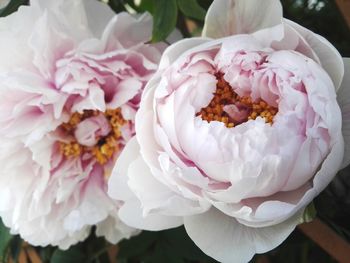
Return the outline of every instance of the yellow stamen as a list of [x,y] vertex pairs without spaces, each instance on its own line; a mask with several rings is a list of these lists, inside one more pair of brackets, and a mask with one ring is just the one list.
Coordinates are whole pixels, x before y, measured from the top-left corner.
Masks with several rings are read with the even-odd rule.
[[[99,139],[98,143],[94,146],[90,147],[83,146],[78,143],[75,138],[73,141],[67,143],[65,142],[59,142],[59,147],[61,154],[67,158],[75,158],[81,156],[85,153],[89,153],[95,158],[98,163],[102,165],[108,162],[113,156],[115,152],[119,151],[120,147],[119,140],[121,138],[122,134],[120,129],[130,122],[123,118],[120,107],[116,109],[108,109],[103,113],[108,121],[111,127],[111,131],[108,135],[104,137]],[[87,110],[82,113],[73,113],[70,119],[67,123],[64,123],[60,126],[67,135],[74,136],[74,131],[78,124],[82,121],[90,117],[98,115],[102,113],[98,111]]]
[[[246,121],[250,120],[254,120],[258,117],[264,118],[266,123],[272,124],[274,116],[278,113],[278,109],[274,107],[269,105],[265,100],[259,99],[257,101],[253,101],[251,97],[247,96],[240,97],[237,93],[235,93],[229,83],[224,80],[222,73],[217,73],[216,76],[217,80],[216,91],[214,92],[214,96],[208,105],[200,110],[195,116],[201,116],[202,119],[208,122],[215,121],[219,121],[224,123],[227,128],[232,128]],[[229,105],[235,105],[238,103],[243,104],[248,110],[249,108],[249,113],[245,121],[241,122],[236,121],[231,119],[228,114],[224,110],[224,106]]]

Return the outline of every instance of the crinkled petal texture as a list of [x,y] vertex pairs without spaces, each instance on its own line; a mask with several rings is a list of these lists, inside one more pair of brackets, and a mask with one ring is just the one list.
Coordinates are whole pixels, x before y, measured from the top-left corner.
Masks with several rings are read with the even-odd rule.
[[[237,1],[235,6],[243,9],[235,15],[239,18],[243,11],[250,12],[249,17],[257,17],[261,23],[242,24],[230,33],[241,33],[216,40],[201,38],[180,41],[167,49],[162,56],[159,70],[147,85],[143,93],[141,105],[136,117],[136,138],[131,140],[123,154],[125,162],[118,162],[109,183],[110,195],[116,199],[124,202],[125,207],[133,206],[133,211],[125,209],[120,219],[133,226],[148,229],[150,223],[145,221],[150,217],[174,217],[173,228],[177,225],[176,218],[182,217],[187,233],[203,251],[221,262],[248,262],[255,253],[263,253],[277,246],[293,231],[306,205],[329,183],[340,167],[343,160],[344,146],[342,131],[342,117],[335,93],[343,76],[342,59],[330,44],[322,39],[323,46],[317,44],[317,36],[304,37],[302,29],[276,18],[270,23],[260,16],[253,16],[251,12],[264,12],[251,6],[253,1]],[[340,72],[329,72],[328,62],[340,61]],[[152,229],[162,229],[166,227],[155,220]],[[269,110],[257,116],[255,115],[262,106]],[[249,34],[242,34],[238,28],[248,28]],[[250,109],[243,98],[254,102]],[[262,23],[269,27],[253,29]],[[226,110],[226,117],[217,117]],[[127,177],[123,176],[119,171],[126,171]],[[326,53],[329,60],[321,59]],[[117,185],[124,185],[124,189],[118,189]],[[220,20],[220,16],[208,16]]]
[[164,48],[163,44],[152,45],[144,44],[151,38],[152,20],[150,15],[132,16],[126,13],[114,14],[107,5],[94,0],[83,1],[51,0],[32,0],[30,6],[21,7],[18,12],[0,20],[0,103],[1,107],[0,120],[0,190],[0,214],[7,226],[34,245],[57,245],[64,249],[77,242],[86,238],[92,225],[97,225],[97,235],[104,236],[111,242],[118,242],[121,238],[128,237],[138,232],[120,222],[117,212],[121,204],[111,199],[107,194],[107,179],[118,156],[126,143],[134,134],[134,117],[140,101],[140,93],[158,66],[159,59]]

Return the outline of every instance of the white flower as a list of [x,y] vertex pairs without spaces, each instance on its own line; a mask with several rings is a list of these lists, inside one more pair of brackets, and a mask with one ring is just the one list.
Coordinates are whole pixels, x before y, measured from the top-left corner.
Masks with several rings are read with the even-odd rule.
[[[124,203],[119,212],[120,218],[128,225],[142,229],[159,230],[184,225],[188,234],[201,250],[221,262],[247,262],[257,253],[264,253],[279,245],[295,228],[306,206],[325,188],[339,169],[349,163],[350,100],[349,73],[344,78],[344,63],[336,49],[325,39],[292,22],[282,18],[282,7],[278,0],[215,0],[209,10],[206,19],[203,37],[184,40],[172,45],[163,54],[158,71],[146,86],[136,118],[136,137],[130,141],[117,162],[109,182],[109,195]],[[346,70],[349,72],[350,59],[344,59]]]
[[0,162],[0,214],[4,222],[12,231],[34,245],[56,245],[64,249],[88,236],[92,226],[96,225],[97,236],[105,236],[111,243],[139,232],[121,223],[116,213],[121,203],[111,200],[107,194],[107,179],[118,156],[126,143],[134,134],[134,117],[140,101],[140,94],[145,84],[156,70],[164,44],[150,45],[144,44],[151,39],[152,20],[150,15],[132,16],[126,13],[114,14],[108,6],[95,0],[32,0],[30,6],[21,7],[17,12],[0,20]]

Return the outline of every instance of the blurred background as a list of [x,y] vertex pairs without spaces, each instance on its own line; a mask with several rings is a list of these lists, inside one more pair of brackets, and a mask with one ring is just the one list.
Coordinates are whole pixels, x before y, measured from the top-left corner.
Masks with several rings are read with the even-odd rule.
[[[103,238],[96,238],[93,233],[88,240],[77,245],[66,251],[62,251],[54,247],[43,248],[30,246],[21,240],[19,236],[12,236],[1,223],[0,228],[0,262],[41,263],[41,262],[68,263],[90,262],[95,263],[135,263],[139,262],[156,263],[192,263],[199,262],[204,263],[215,262],[200,251],[186,235],[184,228],[174,229],[155,233],[146,231],[136,237],[122,242],[117,246],[110,245]],[[103,0],[116,12],[126,11],[139,13],[147,11],[154,15],[153,39],[149,40],[155,42],[165,39],[175,26],[180,30],[185,37],[198,36],[201,31],[205,14],[212,1],[206,0]],[[284,16],[325,37],[338,49],[342,56],[350,58],[350,0],[282,0]],[[339,173],[329,187],[318,197],[313,201],[317,220],[336,234],[336,239],[346,245],[350,242],[350,168],[346,168]],[[256,255],[251,262],[264,263],[275,262],[292,263],[296,262],[305,263],[326,263],[337,262],[337,260],[322,248],[322,242],[329,242],[329,240],[314,241],[305,235],[304,226],[295,230],[292,234],[284,243],[274,250],[264,255]],[[0,0],[0,16],[6,16],[17,10],[20,5],[28,4],[28,0]],[[313,225],[315,232],[325,230],[317,225]],[[337,241],[330,248],[337,252]],[[340,249],[338,253],[343,253],[344,249]],[[350,262],[350,257],[345,262]]]

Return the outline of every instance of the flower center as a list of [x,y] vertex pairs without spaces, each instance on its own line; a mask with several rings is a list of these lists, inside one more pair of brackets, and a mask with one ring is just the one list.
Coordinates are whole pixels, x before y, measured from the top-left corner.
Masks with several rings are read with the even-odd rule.
[[272,124],[274,116],[278,113],[278,109],[270,105],[262,99],[260,99],[253,101],[251,97],[247,96],[240,97],[237,93],[235,93],[229,83],[224,80],[223,74],[219,72],[215,75],[217,79],[216,89],[214,93],[214,96],[208,105],[200,110],[196,115],[201,117],[204,120],[208,122],[215,121],[223,122],[227,128],[232,128],[249,120],[254,120],[258,117],[264,118],[266,123]]
[[[98,163],[102,165],[108,162],[113,157],[114,153],[120,149],[122,137],[121,128],[125,125],[129,124],[130,121],[125,120],[122,115],[120,107],[116,109],[107,109],[104,113],[96,110],[84,110],[82,114],[77,112],[73,113],[69,121],[60,125],[59,129],[63,134],[64,138],[72,138],[67,142],[59,141],[59,148],[62,155],[67,158],[74,158],[82,156],[87,153],[94,158]],[[83,122],[91,122],[82,126]],[[93,134],[87,134],[93,130]]]

